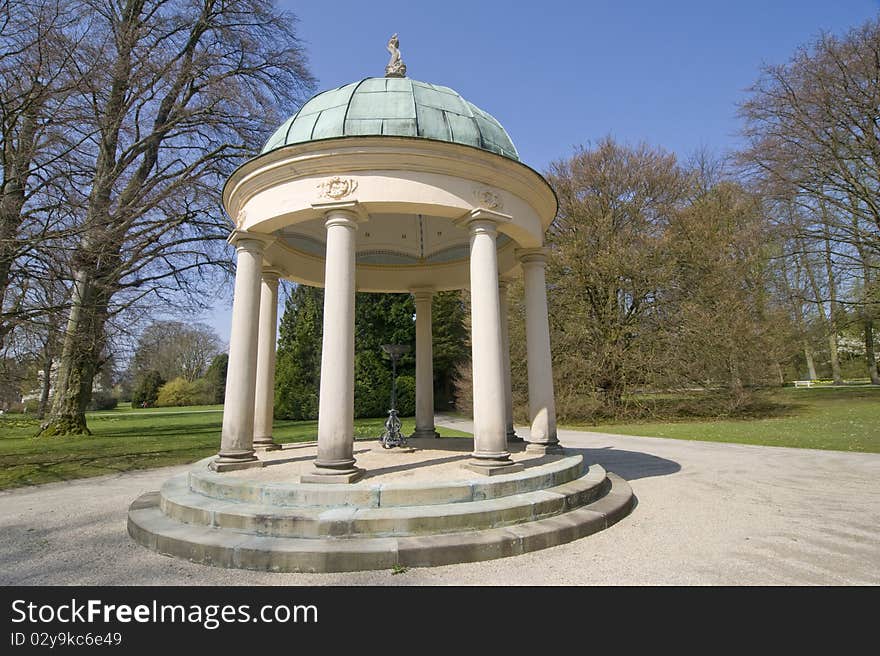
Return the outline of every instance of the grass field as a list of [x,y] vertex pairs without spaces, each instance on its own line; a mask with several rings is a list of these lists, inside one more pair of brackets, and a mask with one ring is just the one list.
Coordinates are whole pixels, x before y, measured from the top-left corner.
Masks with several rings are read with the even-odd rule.
[[880,387],[863,386],[853,387],[828,387],[800,388],[784,388],[773,393],[769,399],[775,405],[770,417],[732,420],[703,420],[654,423],[650,422],[592,425],[572,425],[568,427],[608,433],[762,445],[880,453]]
[[[218,452],[223,406],[201,407],[148,409],[121,407],[117,410],[88,413],[88,424],[94,435],[88,437],[34,438],[39,421],[20,415],[0,416],[0,489],[109,474],[193,462]],[[273,432],[275,440],[280,443],[316,440],[317,422],[276,421]],[[384,430],[382,418],[355,421],[356,438],[378,438]],[[411,433],[414,428],[414,419],[403,420],[404,433]],[[437,428],[442,436],[466,435],[449,429]]]
[[[222,416],[221,405],[183,408],[146,409],[122,407],[112,411],[89,413],[88,422],[93,434],[89,437],[61,438],[34,438],[38,423],[36,419],[15,415],[0,416],[0,489],[193,462],[217,452]],[[774,392],[769,399],[772,403],[767,417],[733,420],[622,423],[595,425],[571,425],[567,427],[610,433],[750,444],[880,453],[880,387],[859,387],[794,389],[788,388]],[[273,435],[279,443],[315,440],[318,422],[276,421]],[[356,420],[355,433],[358,438],[377,438],[383,432],[383,419]],[[414,419],[403,419],[405,433],[413,432]],[[450,429],[437,428],[442,435],[466,435]]]

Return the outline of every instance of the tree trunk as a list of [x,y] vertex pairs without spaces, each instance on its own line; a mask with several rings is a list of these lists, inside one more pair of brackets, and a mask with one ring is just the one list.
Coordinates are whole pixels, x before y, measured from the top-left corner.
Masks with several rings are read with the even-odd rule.
[[2,158],[4,183],[0,193],[0,348],[4,347],[5,339],[12,329],[15,308],[8,317],[4,315],[3,310],[6,294],[10,284],[12,267],[21,247],[19,230],[24,221],[23,209],[26,195],[27,183],[31,167],[37,128],[37,119],[41,105],[38,94],[27,111],[23,112],[21,118],[21,127],[17,143],[12,143],[5,134],[4,152]]
[[[781,262],[782,266],[783,282],[785,286],[786,295],[791,305],[791,311],[799,332],[802,336],[803,350],[807,366],[809,379],[814,380],[818,379],[816,372],[812,350],[806,337],[807,330],[804,324],[802,301],[798,300],[795,304],[796,297],[791,288],[789,281],[787,269],[784,258]],[[800,282],[801,266],[796,257],[794,257],[798,288],[800,288]]]
[[[864,334],[866,358],[866,367],[872,384],[880,384],[880,375],[878,371],[874,347],[873,334],[873,319],[868,314],[870,308],[864,307]],[[857,212],[852,211],[852,224],[855,237],[855,244],[861,261],[863,276],[863,288],[866,292],[872,285],[872,273],[870,263],[870,258],[861,235]],[[850,196],[850,202],[854,209],[857,203],[854,198]],[[867,298],[865,300],[867,306]]]
[[807,365],[809,378],[810,380],[814,380],[818,379],[816,372],[812,351],[808,344],[806,340],[804,340],[803,345],[803,349]]
[[[4,197],[0,203],[0,348],[4,347],[7,335],[12,331],[14,317],[17,309],[12,308],[8,315],[3,311],[6,300],[6,294],[10,283],[12,266],[18,251],[18,230],[22,222],[21,210],[22,204],[10,199],[9,195],[4,192]],[[11,186],[13,182],[6,185]]]
[[832,332],[829,333],[828,340],[830,353],[833,384],[838,385],[843,383],[838,354],[838,338],[832,323]]
[[49,420],[41,426],[38,436],[83,435],[92,434],[86,425],[85,411],[90,401],[94,378],[97,373],[100,355],[104,345],[104,327],[107,317],[106,293],[99,291],[102,286],[95,283],[95,276],[81,268],[77,273],[72,295],[70,311],[59,364],[53,401]]
[[55,436],[69,434],[91,434],[85,422],[85,405],[80,403],[80,391],[82,383],[81,358],[81,351],[79,347],[84,320],[84,308],[83,299],[87,296],[89,286],[86,274],[80,270],[76,276],[71,301],[71,306],[56,379],[55,393],[49,420],[41,426],[38,436]]
[[874,347],[873,332],[873,321],[869,319],[864,322],[864,333],[866,356],[866,363],[869,377],[872,384],[880,384],[880,373],[878,370]]
[[804,268],[811,286],[821,321],[826,333],[829,345],[833,380],[837,384],[842,383],[837,347],[837,342],[836,327],[833,320],[833,317],[826,315],[825,307],[822,298],[814,273],[809,262],[804,260]]
[[833,384],[838,385],[843,383],[838,354],[838,328],[839,312],[837,300],[837,290],[832,258],[832,254],[829,221],[826,208],[822,203],[824,239],[824,261],[828,282],[829,300],[830,304],[829,311],[829,346],[830,350]]
[[735,397],[739,397],[742,395],[744,388],[742,380],[739,371],[739,367],[734,357],[729,357],[728,361],[729,383],[731,392]]
[[48,408],[51,386],[51,371],[53,363],[53,357],[50,346],[50,341],[53,337],[50,333],[44,346],[43,355],[43,374],[41,382],[41,394],[38,411],[38,419],[44,419]]

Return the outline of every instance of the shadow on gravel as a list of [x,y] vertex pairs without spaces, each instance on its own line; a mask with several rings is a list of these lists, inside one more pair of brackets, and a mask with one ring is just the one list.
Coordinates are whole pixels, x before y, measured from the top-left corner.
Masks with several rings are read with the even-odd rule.
[[616,449],[612,447],[592,448],[574,448],[566,446],[566,451],[582,455],[586,464],[597,463],[608,471],[613,472],[628,481],[644,478],[674,474],[681,470],[680,464],[676,462],[650,454]]

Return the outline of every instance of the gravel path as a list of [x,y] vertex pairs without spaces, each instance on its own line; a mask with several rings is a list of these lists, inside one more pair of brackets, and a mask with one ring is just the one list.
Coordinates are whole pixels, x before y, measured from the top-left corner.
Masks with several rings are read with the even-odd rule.
[[[671,440],[562,430],[561,442],[630,481],[639,503],[632,514],[610,529],[569,544],[506,559],[433,568],[414,568],[395,576],[389,571],[322,574],[280,574],[218,569],[161,556],[135,544],[126,534],[126,513],[129,503],[143,492],[157,489],[166,478],[187,468],[182,466],[43,485],[0,493],[0,585],[278,584],[285,585],[595,585],[847,585],[880,584],[880,455]],[[469,422],[444,417],[443,425],[469,431]]]

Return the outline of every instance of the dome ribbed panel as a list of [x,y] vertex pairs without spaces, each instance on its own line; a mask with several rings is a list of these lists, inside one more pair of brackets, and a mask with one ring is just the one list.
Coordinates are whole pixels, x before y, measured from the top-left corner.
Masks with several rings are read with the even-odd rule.
[[368,78],[319,94],[303,105],[299,111],[273,134],[262,149],[263,153],[288,145],[323,139],[351,136],[393,136],[416,137],[462,144],[487,150],[515,160],[519,159],[517,151],[505,130],[495,118],[464,99],[452,89],[406,78]]

